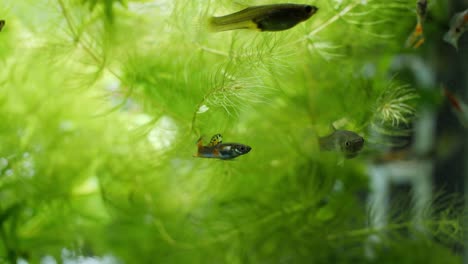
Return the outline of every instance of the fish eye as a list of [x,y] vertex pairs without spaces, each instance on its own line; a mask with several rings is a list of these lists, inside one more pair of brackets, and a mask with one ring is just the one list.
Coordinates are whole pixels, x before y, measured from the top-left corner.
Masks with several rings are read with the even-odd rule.
[[310,13],[312,10],[312,6],[308,5],[306,6],[305,7],[305,11],[306,13]]
[[351,144],[349,141],[346,141],[345,144],[348,148]]

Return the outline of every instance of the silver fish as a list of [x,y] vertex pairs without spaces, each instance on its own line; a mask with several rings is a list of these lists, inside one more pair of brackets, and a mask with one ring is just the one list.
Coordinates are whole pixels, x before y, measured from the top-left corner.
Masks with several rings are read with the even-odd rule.
[[444,35],[443,40],[447,42],[454,46],[457,50],[458,48],[458,40],[463,33],[468,29],[468,9],[467,9],[463,11],[455,14],[451,20],[450,24],[450,28],[448,32]]
[[345,158],[353,158],[357,156],[359,152],[362,148],[364,144],[364,138],[360,136],[356,133],[351,131],[345,130],[337,130],[332,125],[333,132],[329,135],[323,137],[319,137],[318,139],[320,151],[333,151],[338,152],[344,154]]

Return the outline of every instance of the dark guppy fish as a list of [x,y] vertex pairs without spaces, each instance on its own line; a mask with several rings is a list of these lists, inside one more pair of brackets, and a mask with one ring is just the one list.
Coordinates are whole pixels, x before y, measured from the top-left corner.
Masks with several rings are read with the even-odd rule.
[[224,16],[218,17],[213,17],[209,20],[212,31],[224,31],[238,29],[251,29],[263,31],[279,31],[288,29],[293,27],[299,23],[308,19],[318,11],[317,7],[309,5],[297,4],[271,4],[273,5],[252,6],[238,12]]
[[329,135],[323,137],[319,137],[318,139],[320,151],[334,151],[339,152],[344,154],[345,158],[349,158],[348,159],[356,157],[362,148],[364,144],[364,139],[356,133],[351,131],[345,130],[337,130],[332,126],[334,132]]
[[207,146],[203,146],[202,137],[197,141],[198,151],[195,157],[208,158],[216,158],[225,160],[228,159],[232,159],[237,157],[241,155],[247,154],[251,149],[251,147],[243,144],[237,143],[222,143],[222,138],[221,134],[216,134],[211,138],[210,142]]

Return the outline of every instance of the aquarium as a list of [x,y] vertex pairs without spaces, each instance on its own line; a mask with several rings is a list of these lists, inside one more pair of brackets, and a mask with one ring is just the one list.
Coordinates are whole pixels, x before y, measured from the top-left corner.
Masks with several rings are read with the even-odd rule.
[[1,0],[0,11],[0,263],[406,263],[468,263],[467,233],[468,171],[468,49],[468,5],[466,1],[414,0],[318,0],[314,1],[242,0]]

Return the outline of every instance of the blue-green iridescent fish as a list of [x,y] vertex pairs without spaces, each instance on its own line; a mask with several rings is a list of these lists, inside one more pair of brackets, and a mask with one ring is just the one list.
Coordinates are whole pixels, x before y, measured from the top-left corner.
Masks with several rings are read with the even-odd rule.
[[228,159],[232,159],[237,157],[241,155],[247,154],[251,149],[251,147],[243,144],[237,143],[222,143],[222,138],[221,134],[216,134],[211,138],[210,142],[207,146],[203,146],[202,137],[197,141],[198,151],[195,157],[208,158],[216,158],[225,160]]
[[318,139],[320,151],[333,151],[342,153],[348,159],[356,157],[362,148],[364,144],[364,139],[356,133],[351,131],[345,130],[337,130],[332,125],[333,132],[329,135],[323,137],[319,137]]
[[250,29],[262,31],[282,31],[293,27],[299,23],[307,20],[318,11],[318,8],[314,6],[301,4],[287,4],[275,4],[259,6],[252,6],[238,12],[224,16],[218,17],[212,17],[209,22],[212,30],[216,32],[239,29]]

